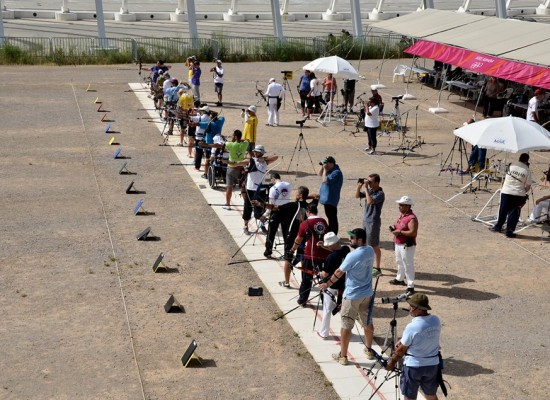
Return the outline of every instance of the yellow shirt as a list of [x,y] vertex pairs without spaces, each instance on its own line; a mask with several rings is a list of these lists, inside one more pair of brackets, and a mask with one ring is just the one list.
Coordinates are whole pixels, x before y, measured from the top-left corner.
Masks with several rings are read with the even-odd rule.
[[251,143],[255,143],[256,141],[257,133],[258,119],[256,115],[251,115],[249,114],[247,118],[246,120],[245,118],[245,123],[243,131],[243,140],[245,140]]

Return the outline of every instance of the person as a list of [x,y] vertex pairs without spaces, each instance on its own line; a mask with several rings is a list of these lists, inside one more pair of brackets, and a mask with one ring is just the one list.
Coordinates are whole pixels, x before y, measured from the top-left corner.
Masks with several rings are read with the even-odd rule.
[[490,77],[485,87],[483,95],[483,117],[491,117],[497,105],[498,101],[498,96],[500,92],[500,88],[498,82],[494,77]]
[[221,207],[227,210],[231,210],[231,203],[230,203],[234,185],[239,184],[242,172],[242,167],[238,164],[245,159],[246,154],[249,144],[248,142],[242,140],[242,132],[239,130],[234,130],[232,138],[232,142],[225,142],[225,147],[229,153],[226,176],[226,200],[225,205]]
[[[262,218],[268,219],[268,234],[265,246],[264,256],[267,258],[271,258],[276,235],[280,225],[281,226],[283,238],[285,238],[288,234],[288,226],[282,224],[282,214],[277,210],[271,210],[267,208]],[[271,174],[271,182],[273,184],[269,190],[268,197],[269,204],[277,206],[281,206],[290,202],[292,187],[290,183],[282,180],[279,173],[275,172]]]
[[[284,267],[284,281],[279,282],[279,285],[286,288],[290,288],[290,276],[294,263],[299,261],[299,257],[295,258],[293,248],[295,239],[297,236],[300,224],[305,219],[306,209],[310,204],[318,204],[318,195],[310,193],[308,188],[304,186],[297,187],[295,195],[295,201],[280,205],[268,204],[265,206],[273,212],[277,212],[281,222],[281,230],[283,231],[284,249],[284,258],[285,262]],[[307,201],[308,199],[313,199],[309,204]]]
[[[190,114],[193,108],[193,97],[188,91],[188,87],[185,86],[178,91],[179,96],[177,109],[180,125],[180,143],[176,146],[183,147],[184,145],[184,137],[185,133],[188,128],[188,122]],[[189,137],[189,142],[194,142],[194,138]],[[191,156],[191,149],[188,148],[188,156]]]
[[300,80],[297,86],[298,91],[300,96],[300,101],[302,112],[302,116],[306,115],[307,98],[310,91],[310,71],[305,70],[303,75],[300,78]]
[[207,124],[200,124],[203,123],[208,123],[210,119],[210,110],[208,106],[204,106],[198,109],[199,114],[190,117],[190,121],[191,121],[196,125],[195,134],[195,148],[194,167],[196,171],[199,171],[201,165],[203,153],[201,146],[201,142],[205,141],[205,136],[206,128]]
[[[341,244],[338,236],[332,232],[328,232],[324,237],[317,245],[331,251],[321,269],[320,276],[323,279],[328,279],[341,265],[343,261],[350,251],[350,248]],[[345,275],[323,291],[323,309],[321,329],[316,334],[323,340],[328,337],[330,330],[330,321],[332,312],[337,306],[342,293],[344,289],[345,276]]]
[[[469,173],[475,171],[482,171],[485,169],[487,149],[481,148],[477,145],[473,145],[468,159],[468,169],[464,172]],[[464,126],[470,124],[475,123],[475,120],[471,117],[467,122],[463,124]],[[476,163],[477,165],[477,170],[476,169]]]
[[[244,195],[244,207],[242,217],[244,222],[243,231],[244,235],[251,235],[249,228],[249,223],[253,210],[256,221],[261,219],[263,209],[259,206],[253,206],[251,200],[257,200],[261,202],[265,201],[266,187],[263,183],[267,170],[269,164],[277,160],[278,156],[273,156],[265,157],[265,149],[263,145],[256,145],[253,151],[253,155],[248,162],[246,167],[247,173],[246,183]],[[261,223],[262,232],[267,233],[267,229]]]
[[415,291],[414,286],[415,274],[414,257],[416,246],[416,239],[418,231],[418,219],[412,210],[413,200],[408,196],[405,195],[395,202],[398,204],[400,215],[394,225],[390,226],[390,230],[394,236],[394,240],[395,254],[397,266],[397,276],[388,283],[395,285],[407,286],[407,294],[413,294]]
[[150,70],[152,74],[152,75],[151,79],[153,83],[156,83],[160,75],[165,73],[172,67],[169,65],[165,65],[163,60],[157,60],[156,64],[153,66],[149,68],[143,68],[146,70]]
[[353,113],[353,108],[355,97],[355,88],[356,80],[352,79],[345,79],[343,83],[343,87],[342,92],[344,103],[344,111],[348,110],[349,105],[349,113]]
[[[380,241],[381,215],[382,209],[385,199],[385,195],[380,183],[380,176],[374,172],[366,178],[358,180],[355,193],[355,198],[365,198],[365,208],[363,222],[363,226],[367,234],[367,244],[373,248],[375,255],[375,266],[373,270],[374,277],[381,274],[381,256]],[[366,191],[360,191],[364,184]]]
[[[546,219],[550,219],[550,195],[547,195],[540,198],[535,201],[535,206],[529,218],[529,223],[542,223],[541,217],[546,217]],[[546,215],[542,215],[543,208],[547,210]]]
[[540,121],[539,108],[544,98],[544,91],[540,89],[536,89],[535,94],[529,101],[526,115],[526,119],[540,124],[541,120]]
[[195,106],[199,106],[201,104],[200,95],[200,80],[202,71],[201,70],[200,66],[200,62],[197,58],[193,63],[192,71],[191,86],[192,91],[195,102]]
[[330,72],[324,79],[322,84],[323,88],[323,96],[325,103],[332,102],[336,93],[337,89],[337,85],[336,80]]
[[413,319],[404,329],[402,338],[396,345],[391,357],[387,362],[386,369],[391,372],[399,360],[404,357],[403,367],[400,382],[400,388],[405,400],[413,400],[417,398],[419,388],[423,392],[426,400],[437,400],[437,390],[442,380],[440,368],[440,345],[441,325],[440,318],[427,312],[431,309],[427,295],[420,293],[416,293],[406,299],[410,307],[409,314]]
[[376,154],[377,140],[377,131],[380,125],[379,118],[378,119],[380,111],[378,104],[378,99],[375,97],[371,97],[365,106],[365,110],[364,131],[366,131],[368,136],[368,147],[364,150],[372,155]]
[[244,118],[243,139],[249,142],[248,154],[252,157],[252,152],[255,146],[255,143],[257,139],[257,133],[258,119],[256,115],[256,106],[252,105],[245,110],[243,108],[240,116]]
[[[214,146],[214,137],[219,134],[221,134],[225,120],[225,117],[221,117],[218,113],[214,111],[210,111],[210,120],[207,122],[200,122],[199,125],[205,130],[204,139],[204,143],[201,143],[200,150],[196,149],[195,167],[197,164],[197,158],[199,158],[198,164],[200,169],[200,161],[202,158],[202,152],[204,152],[205,161],[204,172],[205,173],[200,176],[205,179],[208,179],[208,175],[212,150]],[[200,155],[196,155],[200,152]]]
[[489,229],[494,232],[501,232],[504,224],[506,221],[506,236],[512,238],[516,237],[515,230],[520,217],[521,208],[525,203],[527,199],[526,192],[531,189],[532,181],[531,172],[529,168],[529,154],[523,152],[519,158],[519,162],[514,162],[509,165],[505,175],[504,182],[501,190],[500,203],[497,222]]
[[297,302],[300,306],[305,306],[308,300],[311,289],[314,276],[318,273],[330,251],[322,247],[318,247],[317,244],[328,231],[328,225],[325,219],[317,215],[318,211],[317,204],[308,204],[306,211],[306,220],[301,222],[298,232],[291,250],[295,252],[301,244],[305,241],[305,246],[303,252],[301,284],[299,290],[299,294]]
[[268,117],[267,126],[279,126],[279,108],[281,104],[282,98],[285,91],[282,85],[276,82],[275,78],[270,78],[269,83],[266,90],[264,94],[267,98],[268,112]]
[[339,226],[338,221],[337,208],[340,198],[341,189],[343,184],[343,175],[333,156],[328,156],[320,163],[322,164],[318,174],[322,177],[322,182],[320,190],[320,202],[324,207],[325,212],[329,225],[329,230],[338,235]]
[[312,113],[320,108],[321,90],[321,85],[319,81],[315,75],[312,71],[309,76],[310,78],[310,86],[309,91],[307,95],[307,114],[306,118],[310,120]]
[[373,294],[372,279],[372,269],[374,258],[374,250],[366,244],[366,231],[360,227],[347,232],[350,238],[350,248],[356,249],[347,255],[339,268],[330,276],[326,282],[319,285],[320,290],[326,289],[342,278],[345,272],[345,284],[341,312],[341,325],[340,352],[332,355],[333,359],[344,365],[348,365],[348,349],[355,321],[359,319],[364,331],[366,347],[364,351],[368,359],[374,359],[371,351],[374,333],[374,327],[370,313],[371,298]]
[[188,79],[188,83],[191,87],[192,84],[193,72],[194,65],[197,59],[194,55],[193,55],[186,58],[185,65],[188,69],[188,74],[187,72]]
[[214,62],[217,64],[209,70],[213,73],[214,90],[217,95],[218,100],[216,106],[223,107],[223,94],[222,96],[224,80],[223,78],[224,74],[224,69],[222,66],[222,61],[218,59]]
[[372,96],[371,97],[376,99],[378,107],[379,107],[379,113],[381,114],[383,113],[384,103],[382,98],[378,91],[377,87],[373,85],[371,87],[371,92]]

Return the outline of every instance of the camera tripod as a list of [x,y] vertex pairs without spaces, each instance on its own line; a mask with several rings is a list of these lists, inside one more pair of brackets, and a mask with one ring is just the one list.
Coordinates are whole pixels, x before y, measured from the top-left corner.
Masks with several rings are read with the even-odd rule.
[[284,96],[283,109],[285,109],[286,101],[286,93],[287,89],[289,93],[291,97],[292,103],[294,106],[296,113],[299,113],[296,102],[295,102],[291,88],[291,85],[288,84],[287,73],[292,72],[290,71],[281,71],[283,75],[283,80]]
[[301,151],[304,146],[309,157],[313,170],[315,174],[317,173],[306,142],[303,133],[303,127],[306,120],[300,120],[295,123],[300,125],[300,130],[296,144],[294,148],[292,156],[290,160],[288,168],[286,172],[288,173],[292,165],[292,162],[297,151],[296,169],[295,174],[297,178]]
[[[453,186],[453,178],[454,172],[459,173],[462,171],[464,157],[467,162],[467,157],[466,146],[464,141],[461,137],[456,136],[452,147],[446,159],[442,164],[438,177],[443,172],[451,171],[451,174],[449,186]],[[460,162],[456,164],[456,168],[453,168],[453,159],[457,144],[458,144],[458,150],[460,154]],[[463,175],[461,175],[461,185],[463,182]]]

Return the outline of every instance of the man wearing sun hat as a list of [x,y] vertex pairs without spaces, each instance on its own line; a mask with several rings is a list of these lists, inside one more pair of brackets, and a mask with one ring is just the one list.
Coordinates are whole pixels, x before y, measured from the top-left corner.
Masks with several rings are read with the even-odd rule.
[[407,286],[407,294],[414,294],[414,282],[415,276],[414,259],[414,255],[416,247],[416,238],[418,230],[418,220],[412,209],[413,201],[409,196],[405,195],[396,201],[399,207],[400,215],[394,225],[390,226],[390,230],[394,236],[395,255],[397,264],[397,273],[396,278],[392,279],[389,283],[393,285],[398,285]]
[[[413,400],[417,398],[419,387],[423,392],[426,400],[437,400],[437,389],[442,383],[440,367],[440,345],[441,323],[438,317],[427,312],[431,310],[428,297],[421,293],[416,293],[406,299],[410,306],[409,315],[414,318],[404,329],[402,338],[397,344],[386,366],[387,370],[392,371],[400,359],[404,356],[404,363],[400,381],[400,387],[405,399]],[[445,391],[444,384],[441,388]]]
[[257,109],[255,105],[252,105],[247,108],[246,112],[243,108],[241,115],[244,119],[243,136],[243,140],[250,142],[249,143],[248,151],[251,158],[253,155],[252,153],[255,147],[257,136],[258,119],[256,113]]

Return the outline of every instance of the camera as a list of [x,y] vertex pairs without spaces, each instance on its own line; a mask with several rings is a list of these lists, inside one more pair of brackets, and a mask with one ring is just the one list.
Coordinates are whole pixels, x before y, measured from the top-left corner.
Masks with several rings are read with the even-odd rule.
[[288,71],[284,70],[286,71],[281,71],[281,73],[286,75],[287,74],[293,73],[291,72],[293,71]]
[[241,110],[242,112],[246,112],[246,111],[243,107]]
[[363,184],[365,183],[365,179],[363,178],[359,178],[357,181],[357,183]]
[[406,301],[407,297],[407,294],[401,294],[400,296],[396,297],[383,297],[381,298],[382,304],[397,304],[397,303]]
[[299,120],[295,122],[297,123],[295,124],[302,125],[304,124],[306,120],[304,119],[303,120]]
[[404,95],[398,95],[400,96],[396,96],[392,97],[392,100],[400,100],[402,99]]
[[389,228],[390,231],[393,232],[396,230],[395,226],[394,225],[390,225]]

